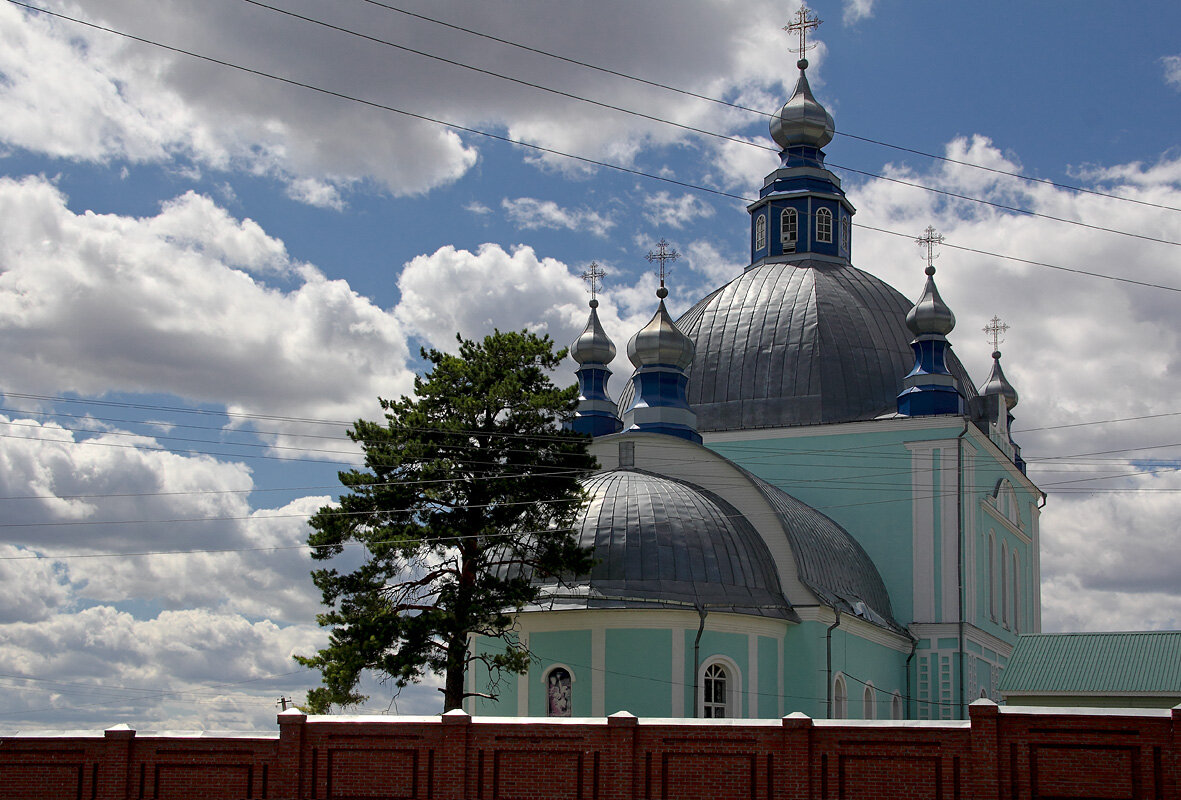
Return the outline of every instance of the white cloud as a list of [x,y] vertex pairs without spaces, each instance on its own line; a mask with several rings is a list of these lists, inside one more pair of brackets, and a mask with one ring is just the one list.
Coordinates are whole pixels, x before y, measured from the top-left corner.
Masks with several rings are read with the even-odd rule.
[[344,210],[345,204],[338,187],[330,183],[312,178],[300,178],[291,181],[288,185],[287,190],[288,196],[297,201],[321,208],[326,208],[338,211]]
[[519,227],[525,229],[563,229],[590,233],[597,236],[604,236],[616,224],[610,218],[589,208],[572,209],[560,207],[553,201],[543,201],[527,197],[513,199],[505,198],[502,202],[502,206],[511,220]]
[[1160,60],[1163,66],[1165,83],[1181,91],[1181,55],[1163,56]]
[[844,6],[843,19],[845,24],[851,24],[872,16],[875,0],[845,0]]
[[473,200],[464,206],[465,210],[477,215],[484,216],[488,215],[492,213],[492,209],[486,205],[476,200]]
[[685,194],[675,198],[665,191],[660,191],[645,198],[645,219],[651,224],[658,227],[669,227],[679,230],[696,221],[712,217],[715,212],[714,207],[696,195]]
[[[162,163],[176,156],[213,169],[242,168],[290,182],[293,196],[315,202],[337,202],[333,195],[367,178],[395,195],[413,195],[457,180],[477,162],[481,138],[358,103],[311,92],[7,6],[0,10],[0,70],[8,79],[0,89],[0,141],[69,159]],[[641,148],[684,141],[692,135],[667,125],[556,96],[238,3],[211,8],[199,0],[182,0],[148,10],[136,0],[112,0],[84,9],[86,18],[135,34],[376,103],[473,128],[505,131],[509,137],[589,158],[631,164]],[[781,19],[784,10],[771,0],[753,0],[737,15],[725,0],[702,2],[688,15],[675,0],[566,8],[561,26],[529,4],[498,0],[465,7],[464,25],[716,97],[783,96],[782,78],[791,71],[781,30],[765,21]],[[472,47],[472,40],[458,32],[371,6],[305,9],[309,16],[395,43],[410,42],[421,51],[461,55],[474,66],[512,76],[544,74],[546,86],[686,125],[729,132],[750,122],[747,115],[507,47]],[[563,170],[585,172],[595,167],[534,151],[526,157]],[[652,48],[648,36],[656,19],[669,40],[695,43],[693,47]]]
[[[395,395],[409,389],[408,352],[398,321],[338,280],[330,280],[312,266],[291,261],[283,246],[249,220],[238,222],[208,199],[190,193],[164,205],[159,215],[143,219],[69,211],[64,195],[44,179],[0,180],[0,261],[9,267],[0,276],[0,329],[9,345],[0,356],[0,364],[12,390],[29,392],[99,394],[112,390],[169,394],[198,401],[229,402],[229,411],[346,420],[368,411],[378,395]],[[283,273],[296,284],[289,292],[270,287],[261,279],[269,273]]]

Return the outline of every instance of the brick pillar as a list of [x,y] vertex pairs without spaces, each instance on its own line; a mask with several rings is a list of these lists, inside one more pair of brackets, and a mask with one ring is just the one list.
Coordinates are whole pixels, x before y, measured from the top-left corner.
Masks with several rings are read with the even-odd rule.
[[99,766],[96,794],[97,800],[123,800],[135,796],[131,790],[131,755],[136,731],[124,723],[104,730],[104,753],[102,762]]
[[1163,755],[1164,777],[1162,791],[1163,797],[1173,800],[1181,800],[1181,703],[1171,709],[1172,736],[1170,752]]
[[978,699],[969,705],[971,757],[961,773],[960,795],[975,798],[999,798],[1001,767],[999,720],[999,709],[995,703],[986,699]]
[[475,766],[468,763],[468,742],[472,720],[467,713],[459,709],[455,709],[442,714],[441,723],[443,727],[442,748],[435,770],[436,789],[434,797],[444,800],[463,800],[468,797],[467,790],[469,774]]
[[297,800],[303,796],[304,735],[307,715],[293,707],[278,714],[279,737],[276,753],[274,772],[270,779],[271,788],[267,793],[278,800]]
[[773,777],[774,792],[771,797],[787,800],[807,800],[814,795],[811,790],[813,767],[811,760],[811,741],[813,722],[809,716],[800,712],[794,712],[782,718],[782,743],[779,754],[777,754]]
[[635,786],[636,767],[635,760],[636,737],[638,732],[638,718],[626,711],[619,711],[607,717],[608,731],[608,746],[602,771],[601,797],[605,800],[633,800],[639,796]]

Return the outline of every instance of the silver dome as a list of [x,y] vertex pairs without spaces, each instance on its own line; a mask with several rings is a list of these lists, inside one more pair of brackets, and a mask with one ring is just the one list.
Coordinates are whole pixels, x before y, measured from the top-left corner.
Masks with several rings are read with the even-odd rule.
[[982,392],[984,396],[999,395],[1004,397],[1007,408],[1011,411],[1018,403],[1019,397],[1015,389],[1008,381],[1002,370],[1000,363],[1001,354],[999,350],[992,353],[993,361],[992,370]]
[[579,364],[595,363],[608,364],[613,360],[617,352],[614,343],[607,335],[600,322],[597,314],[598,300],[591,300],[589,319],[584,329],[571,346],[570,355]]
[[[912,303],[882,280],[849,265],[816,260],[755,266],[703,299],[678,320],[677,325],[696,344],[696,357],[689,371],[688,402],[698,416],[698,431],[717,431],[867,420],[896,412],[898,391],[915,361],[905,320]],[[972,383],[954,353],[948,355],[948,368],[971,398],[975,393]],[[632,400],[630,383],[621,391],[620,408],[626,409]]]
[[797,620],[781,588],[770,552],[753,525],[728,502],[702,487],[639,470],[620,469],[599,473],[583,481],[590,500],[576,524],[582,545],[591,548],[596,562],[589,576],[574,580],[571,587],[555,587],[554,602],[576,600],[581,607],[702,607],[717,610]]
[[956,322],[954,314],[942,299],[934,282],[935,268],[928,266],[926,272],[927,277],[922,296],[906,315],[906,325],[913,335],[936,334],[945,336],[953,330]]
[[662,295],[657,311],[648,324],[633,336],[628,345],[628,357],[636,368],[647,366],[662,365],[672,366],[682,370],[686,369],[694,360],[695,348],[693,343],[673,322],[667,311]]
[[832,140],[835,132],[835,123],[830,113],[813,97],[804,69],[801,69],[795,89],[791,97],[770,121],[770,134],[774,141],[784,150],[793,145],[805,145],[822,148]]

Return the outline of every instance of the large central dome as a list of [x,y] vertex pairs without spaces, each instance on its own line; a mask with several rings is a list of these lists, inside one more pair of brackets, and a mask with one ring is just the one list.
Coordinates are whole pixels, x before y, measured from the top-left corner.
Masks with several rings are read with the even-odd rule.
[[[700,301],[677,321],[678,327],[696,344],[696,358],[689,369],[688,402],[697,415],[700,431],[719,431],[868,420],[897,411],[896,398],[914,359],[905,318],[913,303],[883,281],[850,265],[808,259],[787,263],[764,263],[753,267]],[[973,395],[972,385],[959,361],[952,354],[948,365],[966,392]],[[626,389],[621,403],[631,400]]]

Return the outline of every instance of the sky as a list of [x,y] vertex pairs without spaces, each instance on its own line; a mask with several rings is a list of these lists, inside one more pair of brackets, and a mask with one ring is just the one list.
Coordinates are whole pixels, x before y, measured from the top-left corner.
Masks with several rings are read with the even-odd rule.
[[[38,6],[92,26],[0,1],[0,688],[0,731],[56,729],[273,729],[277,697],[300,699],[319,679],[291,660],[324,644],[305,542],[307,515],[336,497],[336,472],[358,456],[344,434],[352,420],[379,416],[378,398],[409,393],[423,347],[454,348],[455,336],[526,327],[568,344],[585,323],[588,294],[579,276],[593,260],[606,268],[600,315],[619,348],[654,311],[656,278],[644,256],[663,237],[682,255],[668,277],[674,314],[739,273],[749,261],[747,203],[776,162],[763,116],[786,101],[797,76],[785,26],[799,6],[794,0],[597,0],[382,0],[36,0]],[[833,0],[812,5],[822,21],[809,54],[811,88],[837,120],[827,159],[856,207],[853,263],[916,298],[925,264],[912,240],[933,224],[947,239],[936,263],[939,289],[959,321],[949,340],[979,385],[987,379],[992,346],[981,330],[995,314],[1010,326],[1001,347],[1006,374],[1021,395],[1014,427],[1034,480],[1049,494],[1041,522],[1043,630],[1181,629],[1181,450],[1181,147],[1181,3],[1152,0],[1113,13],[1109,3],[948,3],[935,0]],[[433,684],[400,692],[374,684],[365,712],[437,713],[442,701]],[[621,356],[612,389],[629,373]]]

